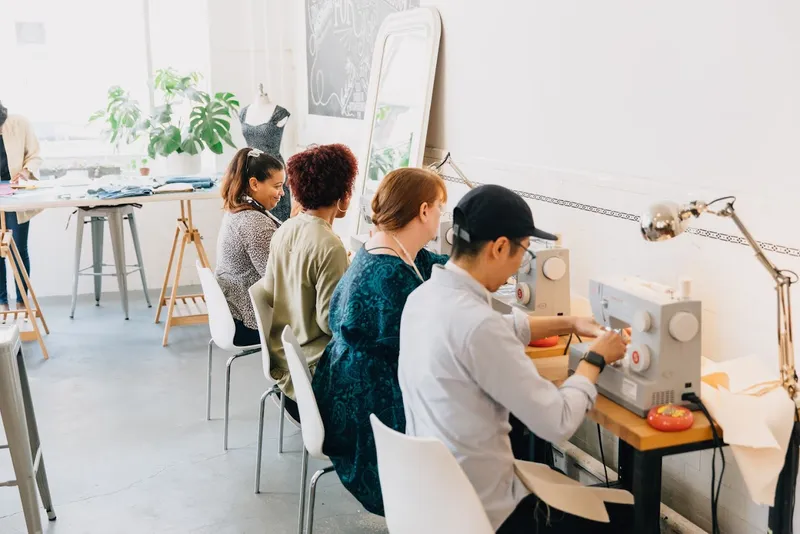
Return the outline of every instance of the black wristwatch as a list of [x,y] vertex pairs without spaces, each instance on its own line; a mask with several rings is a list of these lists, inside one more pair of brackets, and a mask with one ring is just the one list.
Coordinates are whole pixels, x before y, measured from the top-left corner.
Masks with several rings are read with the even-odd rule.
[[589,351],[582,359],[587,362],[599,368],[601,373],[606,365],[604,357],[597,353],[593,351]]

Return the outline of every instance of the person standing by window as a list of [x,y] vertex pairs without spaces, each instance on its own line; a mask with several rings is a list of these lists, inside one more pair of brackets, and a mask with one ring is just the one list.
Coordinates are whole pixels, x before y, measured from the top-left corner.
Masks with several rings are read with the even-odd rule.
[[[23,180],[37,180],[41,160],[38,140],[29,121],[20,115],[9,115],[7,110],[0,101],[0,181],[18,183]],[[6,228],[11,231],[25,269],[30,276],[30,263],[28,249],[28,236],[30,221],[40,210],[4,213]],[[0,264],[0,310],[9,311],[6,264],[4,260]],[[16,301],[18,310],[23,307],[23,295],[28,292],[23,280],[23,288],[16,287]]]

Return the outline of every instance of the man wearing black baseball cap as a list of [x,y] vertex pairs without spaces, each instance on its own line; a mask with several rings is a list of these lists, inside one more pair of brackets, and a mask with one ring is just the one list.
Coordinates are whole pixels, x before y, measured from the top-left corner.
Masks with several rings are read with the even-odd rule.
[[[541,438],[557,444],[575,433],[597,396],[595,384],[604,365],[623,358],[626,342],[616,333],[603,331],[593,319],[569,317],[532,317],[517,308],[507,317],[493,311],[491,294],[516,273],[528,252],[531,237],[555,240],[555,236],[536,228],[529,205],[512,191],[494,184],[477,187],[464,196],[454,210],[454,248],[450,263],[433,271],[432,277],[409,296],[402,315],[400,335],[399,379],[405,410],[407,435],[438,438],[452,451],[478,493],[493,527],[500,533],[532,532],[538,526],[540,532],[619,532],[623,505],[607,505],[612,524],[597,523],[559,512],[548,519],[545,506],[522,483],[514,471],[514,458],[509,437],[511,413]],[[581,363],[574,374],[559,388],[540,376],[525,352],[525,346],[533,339],[571,333],[597,337],[589,353],[596,355]]]

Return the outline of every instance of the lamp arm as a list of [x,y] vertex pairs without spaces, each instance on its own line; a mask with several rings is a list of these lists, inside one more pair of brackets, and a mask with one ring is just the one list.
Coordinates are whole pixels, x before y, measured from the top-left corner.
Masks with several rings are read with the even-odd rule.
[[756,257],[759,261],[769,272],[777,284],[781,284],[783,279],[786,278],[782,271],[775,266],[767,257],[761,247],[743,223],[736,212],[732,204],[728,204],[724,209],[716,213],[717,215],[731,218],[750,246],[754,250]]
[[475,188],[475,185],[469,180],[455,163],[452,158],[449,159],[449,163],[451,167],[456,173],[463,184],[465,184],[468,188],[473,189]]
[[718,212],[708,211],[717,215],[731,218],[748,243],[754,251],[757,259],[770,273],[776,284],[778,311],[778,336],[781,380],[791,399],[796,400],[797,386],[798,379],[796,374],[793,341],[790,288],[793,280],[779,269],[766,256],[763,250],[736,213],[732,202]]
[[476,187],[474,183],[470,181],[455,163],[452,158],[452,157],[449,151],[446,156],[442,160],[437,163],[429,165],[428,168],[435,172],[440,173],[441,169],[445,163],[449,163],[450,167],[455,171],[460,181],[469,188],[473,189]]

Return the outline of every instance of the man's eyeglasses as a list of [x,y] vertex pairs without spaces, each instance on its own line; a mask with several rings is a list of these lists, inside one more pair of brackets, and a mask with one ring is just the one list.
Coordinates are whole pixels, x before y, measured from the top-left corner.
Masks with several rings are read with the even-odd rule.
[[532,264],[536,257],[534,252],[530,249],[526,247],[524,256],[520,266],[520,271],[526,271],[526,272],[530,270]]

